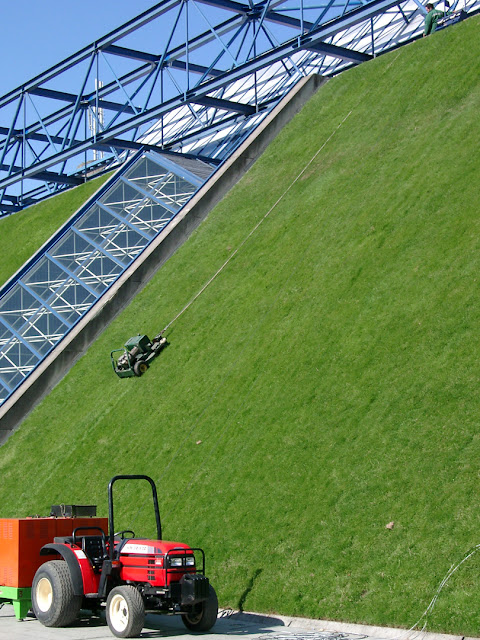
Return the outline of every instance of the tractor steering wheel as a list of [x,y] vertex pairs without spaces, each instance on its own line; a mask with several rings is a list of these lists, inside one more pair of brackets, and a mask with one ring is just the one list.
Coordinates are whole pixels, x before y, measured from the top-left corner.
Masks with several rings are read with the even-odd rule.
[[120,537],[122,540],[125,539],[125,534],[129,533],[133,535],[129,536],[132,538],[135,538],[135,533],[131,530],[123,530],[119,532],[117,532],[113,535],[116,537]]

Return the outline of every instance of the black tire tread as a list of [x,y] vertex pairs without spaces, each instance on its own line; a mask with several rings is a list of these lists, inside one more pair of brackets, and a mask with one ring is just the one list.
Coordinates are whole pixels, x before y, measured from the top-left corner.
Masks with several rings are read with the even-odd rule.
[[[34,578],[32,589],[32,607],[37,618],[44,626],[51,627],[63,627],[69,625],[77,619],[81,607],[82,597],[74,595],[73,585],[69,569],[67,563],[61,560],[53,560],[41,565]],[[47,577],[52,585],[54,598],[50,610],[46,612],[42,612],[36,605],[36,582],[43,577]]]
[[198,621],[194,621],[189,618],[188,614],[183,614],[182,617],[183,622],[187,629],[196,632],[205,632],[210,630],[216,622],[218,614],[218,601],[216,593],[213,587],[209,585],[209,598],[201,604],[202,609],[201,616]]
[[[107,623],[111,632],[117,637],[125,638],[138,637],[143,629],[145,618],[145,606],[141,595],[137,589],[131,585],[124,585],[116,587],[111,591],[107,600],[106,613]],[[110,621],[110,611],[109,613],[111,599],[115,593],[119,593],[124,597],[129,607],[130,614],[129,619],[129,623],[123,632],[118,632],[112,625]]]

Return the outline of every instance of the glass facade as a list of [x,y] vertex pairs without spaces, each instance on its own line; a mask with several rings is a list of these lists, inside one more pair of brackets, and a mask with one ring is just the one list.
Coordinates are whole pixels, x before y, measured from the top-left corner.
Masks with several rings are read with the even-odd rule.
[[180,159],[181,164],[155,152],[149,152],[144,154],[115,179],[111,187],[96,200],[86,206],[74,220],[58,233],[58,239],[32,261],[31,266],[11,284],[0,298],[0,405],[14,391],[67,333],[85,314],[175,216],[213,171],[212,167],[198,160]]

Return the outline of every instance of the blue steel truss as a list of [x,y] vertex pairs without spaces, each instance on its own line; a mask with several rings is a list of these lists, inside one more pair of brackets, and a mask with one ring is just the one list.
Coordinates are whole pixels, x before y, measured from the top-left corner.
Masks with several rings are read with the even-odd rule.
[[[280,99],[302,75],[313,73],[332,75],[419,36],[423,27],[425,9],[419,0],[269,0],[240,2],[236,0],[165,0],[55,66],[0,98],[0,216],[11,214],[47,196],[80,183],[127,160],[130,154],[147,145],[216,163],[222,161],[269,108]],[[456,0],[452,8],[474,13],[480,6],[480,0]]]

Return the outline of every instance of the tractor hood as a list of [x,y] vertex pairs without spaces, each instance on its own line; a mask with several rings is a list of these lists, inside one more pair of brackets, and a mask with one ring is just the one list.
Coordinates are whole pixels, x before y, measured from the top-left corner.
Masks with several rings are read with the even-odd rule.
[[148,555],[172,553],[172,555],[175,555],[175,551],[179,551],[182,555],[192,548],[184,543],[136,538],[134,539],[129,539],[120,550],[122,554]]

